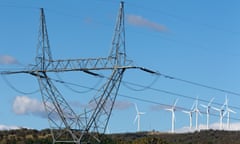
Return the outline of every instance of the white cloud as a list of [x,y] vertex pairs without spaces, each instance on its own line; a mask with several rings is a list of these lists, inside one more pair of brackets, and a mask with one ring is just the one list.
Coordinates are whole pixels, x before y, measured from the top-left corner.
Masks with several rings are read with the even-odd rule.
[[138,26],[149,28],[156,31],[161,32],[167,32],[168,30],[165,26],[155,22],[153,22],[141,16],[130,14],[131,15],[127,15],[127,21],[128,23],[133,25]]
[[19,63],[14,57],[7,55],[0,55],[0,64],[18,64]]
[[46,117],[46,113],[45,112],[43,103],[36,99],[30,98],[26,96],[17,96],[14,100],[12,108],[13,108],[14,113],[21,115],[28,115],[30,114],[39,116],[44,117]]
[[[228,128],[227,123],[223,123],[223,128],[224,130],[235,131],[240,130],[240,122],[236,122],[234,123],[230,123],[230,128]],[[219,123],[214,123],[209,126],[211,128],[209,129],[220,130],[220,128]],[[199,127],[202,129],[207,129],[206,126],[207,125],[200,125]]]
[[131,102],[127,101],[116,101],[114,105],[114,109],[117,110],[124,110],[130,108],[133,104]]
[[7,130],[20,129],[22,127],[14,126],[10,126],[4,125],[0,125],[0,130]]
[[[131,102],[127,101],[115,101],[113,109],[116,110],[125,110],[129,108],[133,105]],[[90,103],[83,105],[85,104],[78,104],[82,107],[92,109],[96,108],[97,104],[96,101],[91,101]],[[112,103],[111,101],[107,101],[105,107],[105,108],[110,109],[110,108],[112,104]]]
[[[214,123],[209,125],[209,129],[215,130],[219,130],[232,131],[236,131],[240,130],[240,122],[236,122],[234,123],[230,123],[230,128],[228,128],[227,123],[223,123],[223,129],[220,129],[219,124],[220,123]],[[189,127],[183,127],[181,128],[176,130],[177,134],[178,133],[194,132],[195,131],[195,127],[193,127],[190,131]],[[205,130],[207,129],[207,125],[203,124],[200,124],[199,127],[200,130]]]

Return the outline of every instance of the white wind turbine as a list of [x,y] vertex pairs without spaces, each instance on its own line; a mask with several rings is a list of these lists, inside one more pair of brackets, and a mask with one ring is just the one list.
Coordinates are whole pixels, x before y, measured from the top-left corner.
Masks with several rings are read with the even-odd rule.
[[181,112],[188,114],[189,116],[189,130],[192,130],[192,116],[194,105],[195,104],[193,104],[191,109],[188,111],[184,110]]
[[225,100],[226,110],[224,114],[222,115],[226,115],[227,113],[227,128],[230,129],[230,113],[235,113],[236,115],[236,112],[229,108],[228,105],[229,100],[226,95]]
[[220,117],[219,124],[219,128],[222,129],[223,129],[223,117],[224,117],[226,113],[225,114],[225,109],[224,109],[226,105],[226,99],[224,103],[221,107],[221,108],[212,107],[213,109],[219,112],[219,119]]
[[171,112],[172,114],[172,127],[171,132],[174,133],[175,131],[175,117],[176,105],[178,101],[178,99],[176,99],[172,107],[167,109],[164,109]]
[[196,119],[196,123],[195,128],[197,131],[199,129],[198,126],[198,115],[200,114],[201,116],[201,113],[199,109],[198,108],[198,96],[195,101],[195,105],[193,111],[195,113],[196,117],[195,121]]
[[145,112],[139,112],[138,108],[136,103],[135,102],[136,116],[134,122],[135,124],[137,120],[138,122],[137,130],[139,133],[140,129],[140,116],[145,114]]
[[214,98],[212,98],[207,105],[205,105],[201,104],[202,107],[206,108],[207,120],[207,131],[209,128],[209,119],[210,115],[211,103],[213,102]]

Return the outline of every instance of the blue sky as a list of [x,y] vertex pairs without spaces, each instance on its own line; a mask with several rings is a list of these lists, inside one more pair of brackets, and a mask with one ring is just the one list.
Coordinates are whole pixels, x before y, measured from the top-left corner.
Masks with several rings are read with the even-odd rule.
[[[125,0],[126,30],[126,46],[128,59],[134,60],[134,64],[158,71],[164,74],[234,92],[239,93],[240,79],[239,75],[240,39],[239,1],[220,1],[214,0],[192,1],[188,0],[184,1],[171,0],[167,1],[155,0],[150,2],[146,0],[139,1],[135,0],[129,1]],[[43,7],[45,12],[51,49],[54,59],[101,57],[107,56],[110,49],[113,32],[120,1],[114,0],[85,0],[79,1],[75,0],[70,2],[65,0],[59,1],[33,1],[1,0],[0,5],[0,15],[1,19],[0,36],[1,41],[0,48],[0,71],[20,69],[34,63],[37,44],[40,12],[39,8]],[[164,107],[155,103],[172,105],[175,99],[179,99],[176,107],[190,109],[196,97],[200,99],[199,103],[204,104],[213,97],[215,97],[213,106],[217,107],[224,103],[225,95],[228,95],[230,107],[238,113],[232,115],[232,127],[237,127],[240,120],[240,114],[239,104],[240,96],[188,84],[172,79],[157,76],[137,70],[128,70],[124,76],[124,82],[121,86],[114,111],[109,124],[109,132],[135,132],[138,124],[132,124],[136,114],[133,103],[137,103],[139,110],[147,113],[141,117],[141,130],[154,130],[168,132],[171,128],[171,113],[164,110]],[[0,126],[5,128],[19,126],[39,129],[48,128],[48,121],[44,116],[40,93],[24,94],[14,90],[6,83],[6,79],[16,88],[27,93],[38,90],[38,84],[36,79],[28,75],[7,75],[0,79],[1,95]],[[83,88],[73,87],[82,93],[75,93],[59,83],[58,85],[64,95],[76,112],[81,112],[81,108],[95,92]],[[64,80],[89,87],[99,86],[104,80],[81,73],[59,74]],[[189,123],[187,115],[181,112],[182,108],[176,110],[176,129],[180,131],[186,128]],[[199,106],[203,114],[199,118],[199,123],[203,128],[206,123],[205,109]],[[210,122],[213,128],[217,128],[219,117],[210,115]],[[163,90],[190,97],[186,98],[154,90],[152,89]],[[149,88],[144,89],[128,82],[142,85]],[[211,114],[218,115],[216,111],[211,110]],[[138,100],[140,99],[147,100],[148,102]],[[226,123],[226,117],[223,122]]]

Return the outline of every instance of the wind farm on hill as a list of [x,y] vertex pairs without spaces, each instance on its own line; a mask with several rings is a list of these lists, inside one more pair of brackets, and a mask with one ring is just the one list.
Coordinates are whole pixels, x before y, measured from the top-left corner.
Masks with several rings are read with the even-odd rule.
[[[191,132],[203,130],[207,130],[212,129],[209,127],[210,115],[217,116],[212,114],[215,111],[219,113],[219,128],[216,129],[221,130],[231,130],[230,127],[230,113],[236,114],[236,112],[229,108],[228,104],[229,100],[227,96],[226,95],[225,100],[221,107],[218,108],[211,105],[214,99],[213,97],[207,104],[208,105],[202,104],[199,105],[198,99],[197,97],[192,106],[189,110],[184,109],[180,107],[177,107],[177,103],[179,99],[176,99],[173,104],[168,106],[170,108],[165,108],[164,110],[171,112],[171,133],[175,133],[175,127],[176,119],[175,112],[178,111],[179,111],[186,114],[189,118],[189,126],[187,131],[184,132]],[[135,123],[137,119],[138,120],[137,129],[138,132],[140,132],[140,116],[145,114],[145,112],[139,112],[137,105],[135,103],[136,111],[136,117],[134,121]],[[199,115],[202,116],[203,114],[206,115],[206,127],[202,128],[199,128]],[[226,117],[227,119],[226,127],[223,127],[223,118]],[[195,128],[193,128],[193,117],[195,114]],[[200,106],[205,109],[205,111],[201,111],[199,110],[199,106]]]

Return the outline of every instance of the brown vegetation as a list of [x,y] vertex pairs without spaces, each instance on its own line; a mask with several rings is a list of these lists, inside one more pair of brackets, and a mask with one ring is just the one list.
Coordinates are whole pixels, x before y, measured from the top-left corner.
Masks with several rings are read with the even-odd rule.
[[[208,131],[204,131],[191,133],[173,134],[164,133],[156,132],[148,132],[132,133],[112,134],[104,135],[100,135],[101,143],[104,144],[240,144],[240,132],[236,131],[222,131],[210,130]],[[10,130],[0,131],[0,144],[52,144],[52,138],[50,134],[50,129],[40,130],[42,131],[27,129],[20,129],[18,130]]]

